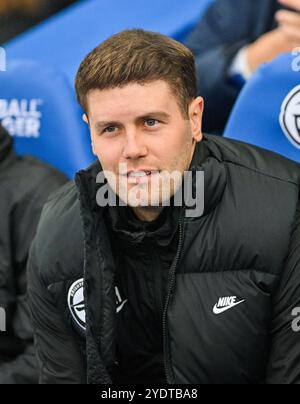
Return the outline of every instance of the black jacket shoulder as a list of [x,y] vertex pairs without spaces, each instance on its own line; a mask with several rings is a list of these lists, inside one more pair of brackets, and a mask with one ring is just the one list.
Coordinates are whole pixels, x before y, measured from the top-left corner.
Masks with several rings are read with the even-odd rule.
[[240,167],[250,171],[256,172],[259,175],[270,177],[279,181],[288,182],[298,186],[299,184],[300,165],[294,161],[288,159],[276,153],[242,142],[217,136],[210,135],[206,135],[207,142],[213,150],[215,156],[219,161],[229,165],[233,165],[237,169]]
[[[41,219],[38,227],[35,245],[38,254],[36,255],[38,267],[44,272],[40,274],[46,285],[52,284],[68,278],[72,279],[77,274],[78,270],[82,270],[83,266],[83,238],[81,221],[80,206],[77,189],[75,183],[71,181],[61,188],[50,197],[42,212]],[[82,265],[78,267],[78,263],[82,263]],[[68,271],[64,271],[67,267]],[[57,266],[59,264],[59,271]]]

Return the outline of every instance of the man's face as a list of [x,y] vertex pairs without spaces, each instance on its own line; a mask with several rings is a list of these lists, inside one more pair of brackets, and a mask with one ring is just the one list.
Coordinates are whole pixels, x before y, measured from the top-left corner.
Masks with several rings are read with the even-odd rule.
[[114,192],[127,204],[138,209],[147,206],[160,206],[172,197],[181,186],[183,173],[188,170],[192,158],[196,143],[202,139],[201,128],[203,101],[200,97],[192,101],[189,108],[189,119],[184,116],[170,87],[165,81],[155,81],[144,85],[133,83],[123,87],[104,90],[93,90],[88,95],[88,121],[90,128],[94,155],[98,157],[104,171],[114,174],[115,180],[106,175],[109,183]]

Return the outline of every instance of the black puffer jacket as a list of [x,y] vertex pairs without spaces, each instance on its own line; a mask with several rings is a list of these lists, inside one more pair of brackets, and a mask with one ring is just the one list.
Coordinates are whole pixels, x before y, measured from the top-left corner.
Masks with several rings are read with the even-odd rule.
[[36,363],[33,344],[33,334],[26,299],[26,266],[30,245],[34,237],[42,208],[50,193],[66,182],[66,178],[54,169],[32,158],[26,157],[19,158],[14,154],[12,138],[0,127],[0,254],[0,306],[6,310],[7,326],[7,332],[0,332],[0,384],[29,383],[37,383]]
[[[300,304],[300,265],[299,166],[276,155],[244,144],[208,135],[197,147],[191,166],[192,171],[205,170],[205,209],[202,217],[188,218],[181,209],[178,225],[178,242],[176,255],[169,270],[166,298],[161,323],[163,338],[165,373],[168,383],[300,383],[300,337],[292,328],[292,310]],[[88,170],[80,173],[77,178],[77,188],[72,182],[58,192],[44,208],[37,236],[32,248],[29,264],[29,294],[35,330],[41,383],[111,383],[116,363],[117,318],[115,286],[118,261],[113,253],[103,208],[96,206],[96,175],[101,167],[96,164]],[[118,296],[117,306],[123,301]]]

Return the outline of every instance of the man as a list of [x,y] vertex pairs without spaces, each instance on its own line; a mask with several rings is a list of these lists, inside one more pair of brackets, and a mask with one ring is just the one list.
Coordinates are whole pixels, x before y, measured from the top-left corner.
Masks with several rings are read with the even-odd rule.
[[[90,53],[81,64],[76,79],[77,97],[85,112],[84,119],[90,127],[93,150],[99,161],[77,175],[76,182],[67,185],[45,206],[29,261],[29,297],[34,324],[41,383],[139,384],[144,383],[300,383],[300,341],[292,326],[292,312],[300,303],[300,237],[298,204],[299,184],[299,165],[276,155],[244,144],[212,136],[203,136],[201,130],[203,99],[197,96],[195,65],[192,53],[182,45],[162,35],[138,30],[128,30],[113,36]],[[203,197],[201,175],[204,171],[204,210],[196,215],[189,209],[191,193],[199,206]],[[180,207],[178,196],[186,194]]]
[[271,61],[284,52],[289,52],[300,46],[300,0],[215,0],[211,6],[187,39],[185,43],[193,52],[196,58],[198,81],[198,92],[206,99],[207,106],[204,116],[204,131],[211,133],[222,134],[233,105],[242,87],[251,77],[262,64]]
[[1,317],[0,322],[6,326],[0,329],[0,384],[28,384],[37,383],[38,377],[33,340],[33,336],[26,296],[26,266],[30,244],[34,236],[42,208],[50,192],[53,191],[66,182],[65,176],[48,166],[28,157],[17,157],[14,153],[12,139],[0,125],[0,209],[1,213],[0,224],[0,299]]

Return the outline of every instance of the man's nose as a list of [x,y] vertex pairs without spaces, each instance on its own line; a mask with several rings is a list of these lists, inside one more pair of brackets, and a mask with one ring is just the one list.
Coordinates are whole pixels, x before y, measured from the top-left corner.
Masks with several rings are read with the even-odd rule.
[[126,134],[126,139],[123,151],[123,157],[127,159],[137,159],[143,157],[147,155],[147,148],[143,141],[141,134],[139,134],[139,132],[135,130],[132,130]]

